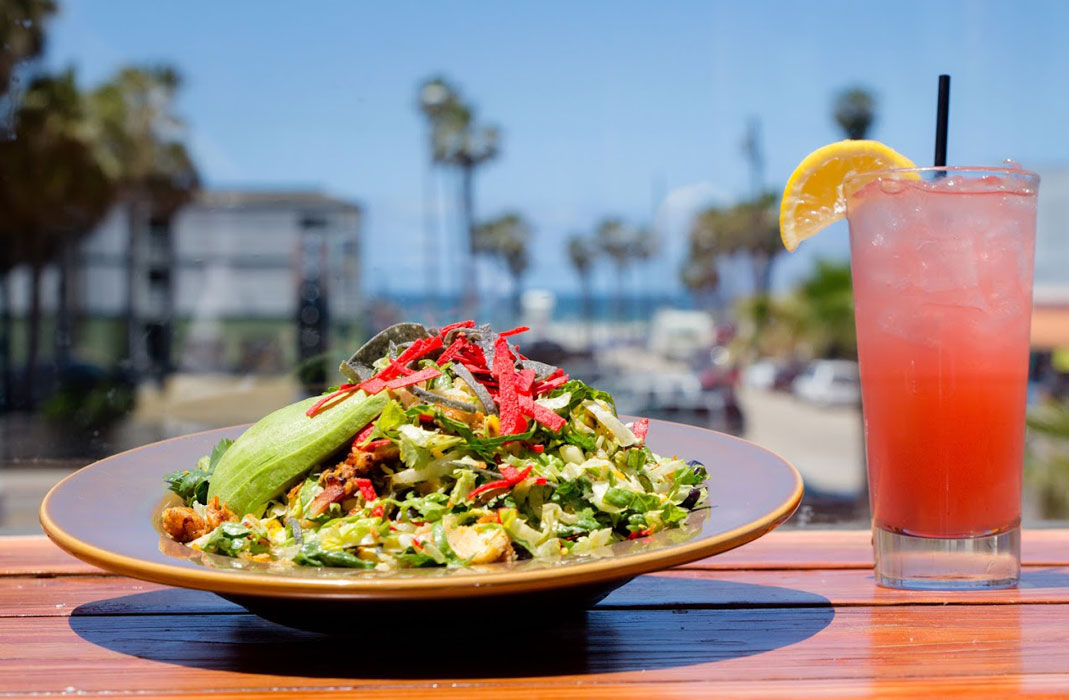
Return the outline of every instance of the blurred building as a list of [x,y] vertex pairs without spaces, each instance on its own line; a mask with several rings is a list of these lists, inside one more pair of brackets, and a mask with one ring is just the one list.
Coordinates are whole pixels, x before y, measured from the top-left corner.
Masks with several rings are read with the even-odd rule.
[[1037,351],[1049,351],[1058,348],[1069,348],[1069,168],[1056,168],[1038,169],[1041,179],[1037,220],[1034,303],[1032,327],[1032,346]]
[[[115,337],[129,314],[132,322],[131,351],[134,368],[141,374],[164,374],[172,369],[203,371],[280,371],[312,351],[325,351],[327,312],[340,328],[356,321],[360,304],[360,247],[361,209],[356,204],[308,191],[207,191],[202,191],[170,221],[153,221],[140,236],[130,236],[126,210],[118,207],[82,244],[75,288],[84,348],[90,359],[105,363],[115,355]],[[132,304],[128,305],[127,284],[132,284]],[[127,266],[133,270],[128,283]]]

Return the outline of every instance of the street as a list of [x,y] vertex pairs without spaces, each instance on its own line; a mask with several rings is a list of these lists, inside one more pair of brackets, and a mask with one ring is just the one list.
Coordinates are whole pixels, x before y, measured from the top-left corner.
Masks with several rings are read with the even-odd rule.
[[863,459],[862,427],[859,409],[854,407],[822,407],[807,403],[787,393],[741,388],[738,394],[746,417],[745,438],[778,454],[795,466],[802,475],[808,491],[815,491],[830,496],[849,498],[856,497],[865,487]]

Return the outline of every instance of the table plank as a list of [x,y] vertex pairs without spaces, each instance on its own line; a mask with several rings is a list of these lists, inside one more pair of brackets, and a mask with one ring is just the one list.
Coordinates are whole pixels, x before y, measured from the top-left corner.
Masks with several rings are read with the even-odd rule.
[[[685,565],[680,568],[734,569],[820,568],[825,569],[854,568],[871,568],[873,564],[870,530],[824,530],[814,529],[802,530],[780,529],[737,549]],[[1069,564],[1069,529],[1025,529],[1022,534],[1022,563],[1026,565],[1047,566]]]
[[[780,529],[739,548],[683,566],[690,569],[787,569],[796,568],[819,569],[872,568],[870,533],[866,530],[784,530]],[[100,574],[101,570],[83,563],[62,551],[43,536],[11,536],[0,538],[0,575]],[[1022,563],[1031,566],[1048,566],[1069,565],[1069,530],[1062,529],[1025,530],[1022,539]]]
[[[616,591],[598,605],[598,609],[623,608],[668,609],[691,608],[924,605],[968,604],[977,605],[1027,603],[1042,604],[1069,603],[1069,567],[1025,568],[1020,589],[961,592],[947,591],[899,591],[875,587],[871,573],[864,570],[709,571],[705,570],[677,570],[639,577]],[[209,592],[179,589],[116,576],[82,576],[50,578],[12,577],[0,578],[0,617],[57,616],[88,615],[235,614],[244,609]]]
[[343,655],[337,639],[289,630],[248,615],[154,615],[53,617],[0,619],[0,692],[61,692],[69,687],[86,692],[154,692],[205,689],[259,691],[279,687],[303,689],[340,687],[414,689],[430,686],[501,687],[522,691],[537,687],[654,683],[677,689],[681,683],[759,687],[764,682],[826,681],[865,683],[866,692],[880,694],[881,684],[934,678],[986,687],[985,678],[1037,678],[1063,682],[1069,665],[1069,647],[1065,643],[1069,605],[879,606],[837,609],[811,608],[692,610],[594,610],[575,620],[559,620],[541,632],[520,620],[516,633],[507,635],[508,654],[486,654],[487,632],[465,635],[448,626],[448,648],[442,647],[440,634],[360,630],[345,639]]
[[[535,682],[524,683],[521,687],[509,685],[472,685],[461,683],[436,683],[423,690],[395,686],[341,685],[328,688],[306,688],[296,687],[272,688],[272,693],[295,699],[314,699],[332,695],[349,696],[358,692],[360,698],[424,697],[432,691],[435,698],[451,699],[498,700],[505,697],[540,698],[552,697],[556,700],[609,700],[663,698],[677,699],[738,698],[857,698],[876,694],[882,698],[974,698],[980,696],[1004,698],[1024,694],[1030,697],[1064,698],[1069,684],[1069,674],[1023,674],[1012,676],[984,677],[982,690],[972,678],[883,679],[875,682],[863,679],[825,679],[752,682],[709,680],[678,683],[622,683],[606,680],[570,686]],[[216,700],[250,700],[248,690],[224,691],[213,689],[195,693]],[[114,695],[80,691],[78,698],[114,698]],[[160,697],[174,696],[160,693]]]
[[26,536],[10,536],[0,537],[0,576],[11,575],[26,575],[101,574],[102,570],[81,561],[63,551],[44,535],[28,535]]

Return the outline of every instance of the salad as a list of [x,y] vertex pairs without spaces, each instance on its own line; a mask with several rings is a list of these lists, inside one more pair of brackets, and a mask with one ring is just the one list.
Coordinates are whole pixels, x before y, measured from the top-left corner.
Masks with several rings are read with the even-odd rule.
[[648,419],[626,424],[617,417],[612,396],[569,377],[562,369],[527,359],[509,339],[527,327],[496,333],[488,326],[465,321],[434,330],[415,323],[398,324],[379,333],[340,366],[347,382],[321,395],[287,406],[261,419],[235,441],[224,439],[192,469],[175,470],[164,479],[185,504],[163,509],[159,522],[166,535],[203,552],[297,565],[387,570],[410,567],[455,566],[582,554],[624,539],[637,539],[681,524],[690,512],[707,504],[706,469],[698,462],[656,455],[645,445]]

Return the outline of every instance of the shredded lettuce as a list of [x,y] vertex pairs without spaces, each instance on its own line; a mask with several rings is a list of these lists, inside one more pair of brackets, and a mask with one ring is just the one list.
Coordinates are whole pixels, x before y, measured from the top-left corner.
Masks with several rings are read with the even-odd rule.
[[165,475],[164,479],[169,489],[181,497],[187,506],[196,503],[206,504],[210,478],[222,456],[234,441],[228,438],[223,438],[215,446],[210,454],[199,459],[196,468],[191,470],[178,470]]

